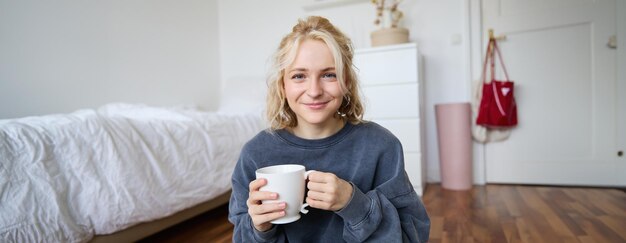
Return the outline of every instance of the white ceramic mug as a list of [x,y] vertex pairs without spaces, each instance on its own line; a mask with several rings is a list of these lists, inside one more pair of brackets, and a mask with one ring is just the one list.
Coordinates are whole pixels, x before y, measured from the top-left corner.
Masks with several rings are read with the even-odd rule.
[[256,179],[263,178],[267,179],[267,184],[259,189],[261,191],[274,192],[278,194],[278,198],[275,200],[263,200],[264,203],[286,202],[285,216],[270,222],[274,224],[285,224],[297,221],[301,217],[300,212],[304,214],[308,213],[308,209],[304,209],[309,206],[307,203],[303,203],[304,199],[305,186],[305,182],[310,172],[314,170],[305,171],[305,167],[301,165],[291,164],[285,164],[266,167],[256,170]]

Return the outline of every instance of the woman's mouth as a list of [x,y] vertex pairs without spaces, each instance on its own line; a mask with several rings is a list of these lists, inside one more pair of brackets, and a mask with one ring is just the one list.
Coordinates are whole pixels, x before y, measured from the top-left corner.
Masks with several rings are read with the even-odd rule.
[[304,105],[308,107],[310,109],[317,110],[325,108],[326,106],[330,101],[327,101],[323,102],[316,102],[304,103]]

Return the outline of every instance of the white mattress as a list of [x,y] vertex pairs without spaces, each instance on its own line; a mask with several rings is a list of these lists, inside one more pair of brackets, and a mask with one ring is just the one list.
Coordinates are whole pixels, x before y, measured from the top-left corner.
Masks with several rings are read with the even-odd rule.
[[159,108],[142,105],[110,104],[95,110],[81,110],[74,113],[6,120],[0,120],[0,242],[86,242],[96,234],[108,234],[142,222],[164,217],[212,198],[230,189],[230,177],[243,144],[265,127],[259,116],[250,114],[225,114],[204,112],[192,109]]

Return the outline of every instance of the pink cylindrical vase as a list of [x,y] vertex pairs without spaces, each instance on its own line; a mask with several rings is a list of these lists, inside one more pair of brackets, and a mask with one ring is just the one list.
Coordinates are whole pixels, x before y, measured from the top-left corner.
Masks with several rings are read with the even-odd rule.
[[470,103],[453,103],[451,104],[437,104],[435,106],[439,151],[441,182],[444,189],[457,190],[469,190],[472,186],[472,151],[471,128],[471,110]]

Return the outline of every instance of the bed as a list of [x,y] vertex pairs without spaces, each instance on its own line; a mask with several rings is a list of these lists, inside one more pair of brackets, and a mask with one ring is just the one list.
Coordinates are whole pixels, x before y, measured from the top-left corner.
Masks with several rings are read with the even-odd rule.
[[0,242],[126,242],[135,241],[174,224],[227,202],[230,189],[230,177],[242,145],[265,127],[260,115],[250,112],[235,113],[202,111],[194,108],[180,107],[156,107],[138,104],[115,103],[92,109],[79,110],[72,113],[0,120]]

